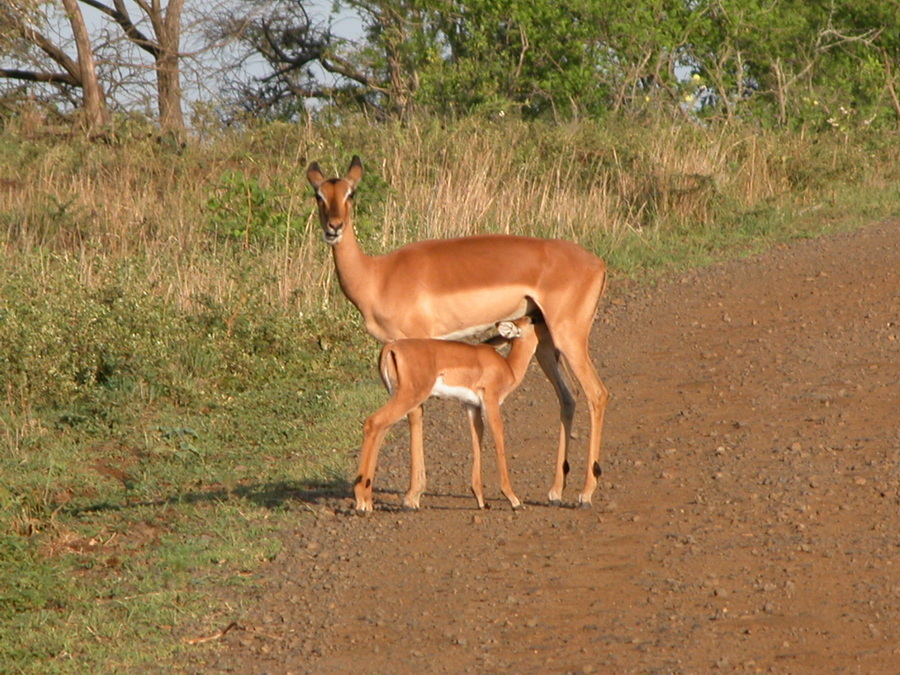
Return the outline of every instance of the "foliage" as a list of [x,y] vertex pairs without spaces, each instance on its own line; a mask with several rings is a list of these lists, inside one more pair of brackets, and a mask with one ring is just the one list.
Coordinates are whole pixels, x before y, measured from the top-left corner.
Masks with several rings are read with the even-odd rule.
[[[309,82],[293,91],[321,99],[329,114],[345,115],[356,107],[403,119],[414,109],[440,116],[465,116],[476,112],[564,120],[625,110],[641,114],[649,105],[707,118],[740,116],[766,125],[791,126],[826,123],[843,107],[859,117],[857,123],[896,124],[900,117],[900,9],[882,0],[824,3],[709,0],[689,4],[678,0],[614,3],[585,0],[526,2],[519,0],[476,0],[460,5],[421,0],[388,3],[383,0],[350,0],[345,3],[363,18],[365,41],[337,40],[327,28],[312,36],[305,18],[291,31],[288,17],[279,34],[287,41],[302,31],[307,40],[269,55],[273,74],[262,77],[258,100],[267,105],[264,90],[279,78],[316,58],[336,80],[336,85],[318,88]],[[290,115],[299,109],[279,99],[280,110]],[[292,3],[276,1],[276,6],[293,7]]]
[[494,109],[503,104],[529,118],[551,115],[558,120],[586,115],[600,115],[625,108],[640,110],[648,99],[677,102],[678,78],[676,71],[691,44],[692,21],[697,12],[684,3],[667,0],[636,3],[607,3],[594,0],[567,0],[563,2],[522,2],[518,0],[483,0],[467,4],[459,13],[439,13],[438,20],[447,41],[447,56],[432,71],[424,71],[421,101],[425,107],[438,111],[446,106],[461,115],[495,101]]
[[[182,23],[186,42],[206,42],[197,59],[164,59],[164,39],[181,34],[176,30],[148,36],[126,29],[129,40],[108,41],[101,25],[91,37],[104,96],[122,117],[142,115],[150,80],[125,74],[135,61],[134,48],[161,59],[156,83],[160,126],[181,129],[179,70],[185,67],[207,91],[192,94],[196,119],[221,117],[246,126],[265,120],[327,119],[340,123],[361,111],[380,120],[409,120],[417,114],[457,118],[477,113],[562,121],[598,117],[623,111],[640,116],[650,109],[690,115],[704,121],[741,118],[765,126],[821,129],[842,115],[858,126],[897,127],[900,115],[900,5],[884,0],[836,0],[828,3],[793,0],[647,0],[612,3],[595,0],[474,0],[462,4],[427,0],[341,0],[323,18],[297,0],[226,1],[222,5],[198,7]],[[47,114],[80,105],[77,91],[82,85],[67,55],[69,25],[47,25],[50,16],[60,19],[59,2],[17,6],[0,11],[0,24],[8,28],[0,42],[0,102],[5,114],[24,114],[45,98]],[[130,25],[128,16],[102,3],[94,3],[119,30]],[[361,35],[338,35],[349,13],[361,22]],[[180,3],[155,10],[172,22]],[[60,32],[58,45],[34,30]]]
[[707,5],[698,16],[697,29],[688,59],[703,84],[702,104],[709,112],[722,112],[730,117],[739,114],[754,117],[765,123],[802,125],[809,121],[820,121],[820,110],[832,116],[842,107],[858,111],[867,124],[881,117],[897,120],[898,109],[891,110],[888,91],[897,84],[886,72],[900,57],[900,44],[897,40],[899,16],[897,8],[876,0],[870,2],[808,3],[803,2],[753,3],[721,1]]
[[242,171],[227,171],[222,176],[218,184],[214,186],[206,205],[210,220],[210,226],[213,231],[227,238],[247,243],[287,236],[292,231],[297,232],[302,230],[302,222],[298,215],[291,212],[289,204],[285,198],[289,193],[286,188],[277,184],[265,189],[255,177],[246,177]]

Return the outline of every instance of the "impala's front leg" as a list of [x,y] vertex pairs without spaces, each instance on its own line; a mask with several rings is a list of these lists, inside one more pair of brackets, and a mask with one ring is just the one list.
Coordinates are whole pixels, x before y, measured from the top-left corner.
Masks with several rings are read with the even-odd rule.
[[425,490],[427,481],[424,459],[423,421],[423,407],[420,405],[409,411],[408,418],[410,432],[411,456],[410,487],[403,500],[403,508],[415,510],[420,507],[420,499]]
[[483,494],[482,467],[481,461],[484,425],[481,410],[477,405],[466,404],[466,411],[468,416],[470,428],[473,452],[473,459],[471,475],[471,489],[476,499],[477,503],[479,509],[485,509],[485,504]]
[[495,446],[502,493],[506,496],[514,510],[521,508],[521,502],[515,494],[512,487],[508,472],[505,450],[504,433],[499,401],[495,400],[486,400],[484,408],[491,430]]

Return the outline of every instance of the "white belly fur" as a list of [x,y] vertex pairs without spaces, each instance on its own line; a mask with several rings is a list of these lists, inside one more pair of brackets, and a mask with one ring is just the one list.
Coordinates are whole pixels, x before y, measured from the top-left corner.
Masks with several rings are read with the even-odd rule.
[[457,331],[435,337],[446,340],[464,340],[473,336],[479,336],[484,334],[495,327],[501,321],[518,319],[533,310],[535,306],[533,302],[523,296],[522,301],[509,313],[496,319],[492,322],[468,327]]
[[480,398],[475,392],[468,388],[459,386],[446,385],[442,377],[438,377],[431,391],[431,396],[448,399],[457,400],[463,403],[476,406],[481,407],[482,403]]
[[473,336],[480,336],[486,333],[496,325],[495,323],[483,324],[485,325],[474,326],[469,328],[444,335],[439,336],[438,339],[453,341],[462,341]]

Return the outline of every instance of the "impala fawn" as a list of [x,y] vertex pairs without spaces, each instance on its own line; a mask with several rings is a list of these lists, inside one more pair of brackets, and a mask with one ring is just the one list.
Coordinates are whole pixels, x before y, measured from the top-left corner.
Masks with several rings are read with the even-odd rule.
[[[404,339],[388,343],[382,350],[379,363],[381,377],[392,398],[366,420],[358,473],[354,487],[357,511],[364,512],[373,511],[373,483],[378,453],[388,429],[411,411],[421,412],[422,404],[431,396],[459,400],[465,405],[471,430],[473,453],[471,488],[480,509],[485,507],[481,477],[481,457],[484,426],[482,418],[482,409],[486,414],[496,449],[502,491],[514,509],[522,506],[511,486],[506,462],[503,425],[500,410],[501,403],[521,382],[538,343],[537,331],[530,318],[524,317],[511,322],[505,321],[497,325],[500,335],[511,341],[510,351],[505,358],[488,344],[475,345],[434,339]],[[414,445],[422,440],[412,436],[410,488],[402,501],[405,508],[417,509],[426,484],[423,448]]]

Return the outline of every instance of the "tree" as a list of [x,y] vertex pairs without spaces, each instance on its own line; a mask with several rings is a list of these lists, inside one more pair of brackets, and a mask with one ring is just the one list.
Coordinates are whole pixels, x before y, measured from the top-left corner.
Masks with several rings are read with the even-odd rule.
[[83,94],[83,103],[84,121],[88,128],[92,129],[106,122],[106,107],[104,94],[99,83],[93,57],[90,38],[77,0],[62,0],[66,13],[71,25],[78,56],[78,68],[80,75]]
[[237,92],[245,109],[281,117],[291,117],[304,110],[307,103],[313,101],[339,108],[366,108],[380,117],[405,117],[412,109],[418,87],[419,70],[427,55],[431,38],[426,13],[419,1],[351,0],[344,5],[360,15],[364,36],[354,41],[336,36],[331,20],[314,22],[303,0],[259,0],[251,3],[245,14],[220,17],[209,37],[213,40],[235,39],[243,48],[238,61],[250,60],[255,53],[264,60],[266,71],[242,82]]
[[[15,53],[27,62],[30,48],[36,48],[45,58],[31,60],[32,68],[0,68],[0,77],[30,82],[43,82],[63,87],[80,89],[82,93],[82,121],[90,132],[106,122],[107,114],[105,96],[97,75],[90,38],[81,12],[76,0],[62,0],[66,16],[73,34],[77,57],[72,59],[64,49],[45,35],[39,28],[46,23],[45,13],[34,4],[3,3],[0,7],[0,25]],[[62,72],[50,70],[54,65],[62,68]]]
[[[134,0],[153,30],[154,40],[141,30],[130,14],[124,0],[113,0],[112,6],[96,0],[78,0],[103,13],[115,22],[133,44],[154,58],[160,126],[163,131],[181,135],[185,130],[185,122],[182,107],[182,94],[180,82],[180,48],[182,28],[182,17],[185,0],[171,0],[164,6],[157,0],[147,3],[142,0]],[[75,0],[63,0],[70,3]]]
[[[107,101],[98,74],[98,62],[105,64],[109,85],[118,85],[111,74],[117,69],[140,70],[140,66],[128,62],[118,47],[100,46],[106,58],[98,58],[83,18],[81,6],[85,5],[98,10],[112,21],[131,44],[150,55],[154,60],[155,85],[160,127],[165,131],[181,136],[185,130],[180,80],[182,55],[180,51],[183,14],[185,0],[171,0],[165,5],[157,1],[134,0],[141,16],[133,18],[124,0],[112,0],[111,5],[99,0],[58,0],[49,0],[39,9],[37,5],[20,0],[23,4],[4,2],[0,6],[0,25],[15,38],[7,40],[4,56],[12,61],[30,67],[11,67],[0,70],[0,76],[26,81],[48,83],[56,87],[59,95],[73,103],[67,92],[73,88],[81,89],[83,117],[90,128],[106,120]],[[61,9],[71,37],[60,45],[48,38],[41,28],[49,23],[44,8],[50,13]],[[65,50],[72,43],[77,51],[77,59],[70,58]],[[61,73],[54,66],[63,68]]]
[[[527,117],[595,115],[629,106],[653,93],[664,95],[672,105],[679,101],[676,67],[687,51],[697,5],[678,0],[647,0],[618,3],[590,0],[472,0],[465,3],[449,3],[439,0],[345,0],[343,5],[362,17],[363,37],[355,43],[335,36],[329,23],[314,25],[300,0],[278,0],[254,5],[245,18],[228,20],[226,34],[239,35],[248,49],[262,55],[269,70],[244,90],[246,104],[290,114],[298,110],[290,102],[293,97],[324,99],[337,106],[360,105],[381,115],[402,118],[415,108],[442,114],[464,115],[478,109],[515,112]],[[334,78],[332,85],[325,85],[325,76]]]
[[314,23],[300,0],[251,0],[242,15],[227,11],[213,19],[207,31],[208,41],[215,43],[233,43],[237,45],[236,58],[229,67],[235,73],[244,72],[240,65],[257,57],[263,60],[265,69],[261,74],[251,75],[227,85],[240,108],[255,114],[266,114],[276,117],[292,117],[303,108],[306,99],[331,99],[339,89],[325,85],[311,70],[312,64],[320,64],[327,73],[332,66],[326,55],[331,51],[334,38],[328,25]]
[[403,118],[409,115],[416,105],[422,70],[435,58],[441,47],[440,36],[433,7],[438,5],[432,0],[405,0],[400,2],[388,0],[348,0],[348,6],[356,10],[362,18],[368,46],[351,53],[344,61],[354,65],[354,71],[367,76],[370,90],[374,95],[369,101],[382,115]]
[[884,95],[897,82],[888,75],[897,63],[900,20],[898,5],[878,0],[852,0],[811,3],[800,0],[785,0],[775,3],[758,0],[715,0],[701,5],[702,17],[690,43],[690,61],[698,75],[711,84],[710,110],[723,112],[729,119],[741,111],[782,125],[814,116],[824,122],[835,115],[841,107],[854,110],[884,108]]
[[423,93],[438,107],[463,113],[482,106],[516,109],[531,117],[549,113],[556,115],[594,109],[598,102],[608,99],[608,88],[597,81],[598,68],[605,59],[603,40],[598,39],[601,12],[600,3],[592,1],[532,2],[528,0],[472,0],[452,11],[437,11],[435,19],[444,38],[446,47],[439,58],[432,61],[423,76]]

